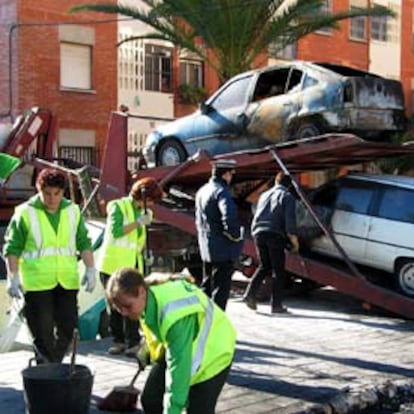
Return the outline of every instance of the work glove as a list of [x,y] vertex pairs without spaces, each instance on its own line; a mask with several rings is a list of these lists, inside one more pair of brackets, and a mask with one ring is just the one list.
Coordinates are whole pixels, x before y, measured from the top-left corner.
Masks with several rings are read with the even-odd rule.
[[10,297],[19,299],[22,297],[23,289],[22,287],[19,273],[16,273],[12,274],[8,274],[7,277],[7,292]]
[[138,351],[137,352],[136,356],[140,369],[143,370],[150,364],[150,353],[149,348],[146,341],[142,340]]
[[86,285],[85,286],[85,291],[91,293],[94,289],[96,285],[96,269],[93,267],[87,267],[81,283],[82,286]]
[[137,219],[137,223],[141,226],[147,226],[151,224],[152,220],[152,214],[148,212],[147,212],[143,214]]
[[155,260],[154,255],[152,251],[153,250],[146,250],[144,254],[145,265],[148,267],[152,267],[154,264]]

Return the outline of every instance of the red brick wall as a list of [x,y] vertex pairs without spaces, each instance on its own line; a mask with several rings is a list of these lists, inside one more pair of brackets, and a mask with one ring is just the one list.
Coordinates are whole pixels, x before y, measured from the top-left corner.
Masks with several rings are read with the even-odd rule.
[[[369,49],[368,42],[353,41],[349,39],[350,27],[350,20],[345,20],[339,23],[340,29],[332,31],[330,35],[314,33],[307,36],[298,42],[298,50],[297,58],[301,60],[316,61],[341,64],[360,69],[367,70],[369,65]],[[349,0],[337,0],[333,2],[333,13],[348,10],[349,6]]]
[[401,54],[401,81],[402,81],[405,94],[405,101],[408,115],[413,113],[413,105],[411,79],[414,79],[414,46],[413,23],[414,0],[402,0],[402,14],[401,43],[402,47]]
[[[59,128],[95,130],[98,154],[102,154],[107,132],[107,127],[110,111],[115,110],[117,102],[117,51],[116,47],[117,37],[117,22],[101,24],[88,23],[87,27],[95,28],[95,44],[93,50],[93,67],[92,82],[94,93],[69,92],[60,90],[60,58],[58,26],[21,26],[18,30],[18,96],[16,102],[18,114],[27,107],[38,106],[49,108],[57,116]],[[97,13],[77,13],[70,16],[66,11],[75,4],[92,3],[84,0],[20,0],[18,13],[19,17],[19,24],[45,22],[83,22],[101,20],[116,19],[117,15]],[[116,0],[111,1],[116,4]]]

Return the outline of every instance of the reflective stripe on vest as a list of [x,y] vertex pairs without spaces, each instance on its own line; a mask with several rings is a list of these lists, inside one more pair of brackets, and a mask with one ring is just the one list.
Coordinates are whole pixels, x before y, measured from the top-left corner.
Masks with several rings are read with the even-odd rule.
[[[129,233],[117,238],[113,238],[111,226],[108,222],[105,232],[103,244],[100,250],[101,253],[97,265],[100,271],[109,275],[123,267],[138,267],[139,271],[143,272],[143,265],[142,252],[144,248],[146,239],[146,228],[135,229]],[[133,204],[133,200],[129,197],[125,197],[118,200],[113,200],[108,207],[109,212],[112,205],[116,205],[119,209],[122,215],[123,220],[122,225],[124,226],[135,222],[135,213]]]
[[185,298],[176,300],[165,305],[163,309],[161,309],[160,315],[160,319],[161,325],[165,318],[170,313],[185,307],[197,304],[201,304],[206,311],[204,324],[195,350],[192,362],[191,369],[191,375],[193,375],[197,372],[200,367],[204,354],[206,346],[207,339],[211,328],[214,310],[212,301],[209,298],[207,308],[202,303],[199,297],[193,296],[194,297]]
[[[64,248],[62,247],[50,247],[42,249],[43,242],[41,228],[39,218],[34,207],[32,206],[27,206],[27,212],[29,217],[32,234],[36,245],[37,250],[29,252],[22,252],[22,258],[27,259],[36,259],[41,257],[54,256],[76,256],[76,231],[70,232],[69,246]],[[70,226],[71,229],[76,229],[76,213],[74,205],[69,205],[67,209]]]

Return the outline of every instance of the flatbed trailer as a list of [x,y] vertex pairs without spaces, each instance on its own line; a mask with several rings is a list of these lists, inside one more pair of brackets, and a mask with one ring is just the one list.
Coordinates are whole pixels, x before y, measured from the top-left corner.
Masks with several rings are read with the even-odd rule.
[[[247,187],[244,197],[250,192],[271,180],[279,170],[283,170],[293,176],[301,173],[355,165],[371,161],[383,157],[409,155],[414,156],[414,142],[399,145],[379,142],[366,141],[352,134],[328,134],[317,137],[273,145],[257,150],[243,151],[223,154],[211,157],[205,152],[200,152],[195,156],[176,166],[167,166],[151,168],[138,171],[133,175],[135,180],[149,175],[159,181],[168,195],[164,203],[154,206],[155,217],[160,221],[187,234],[196,237],[196,229],[194,219],[194,192],[209,179],[211,171],[211,161],[230,158],[237,161],[237,173],[234,178],[234,184],[243,187],[243,183],[250,183]],[[348,258],[345,253],[324,225],[319,223],[324,232],[329,234],[332,240],[342,254],[348,269],[342,270],[317,259],[301,254],[292,254],[287,251],[286,270],[305,279],[311,280],[323,285],[329,285],[341,292],[360,299],[365,302],[387,310],[407,318],[414,319],[414,299],[402,295],[397,292],[380,286],[369,281]],[[119,140],[119,136],[126,136],[127,122],[126,118],[114,116],[109,127],[116,131],[117,154],[110,150],[111,156],[105,158],[107,164],[102,177],[103,183],[120,188],[126,177],[109,175],[107,171],[120,170],[120,165],[127,156],[121,152],[122,145]],[[297,182],[293,179],[298,194],[318,224],[319,219]],[[255,259],[256,253],[253,240],[247,237],[242,253]],[[184,205],[177,201],[177,193],[183,195]]]

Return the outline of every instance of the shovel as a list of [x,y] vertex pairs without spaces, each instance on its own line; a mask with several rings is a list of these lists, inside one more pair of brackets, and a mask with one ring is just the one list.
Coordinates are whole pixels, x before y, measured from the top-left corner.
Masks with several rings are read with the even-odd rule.
[[143,368],[140,363],[138,369],[131,381],[129,385],[125,386],[115,386],[111,392],[102,400],[98,404],[97,406],[99,410],[107,411],[112,412],[132,412],[136,410],[136,407],[139,391],[138,389],[134,387],[134,384],[137,379],[139,375],[143,370]]

